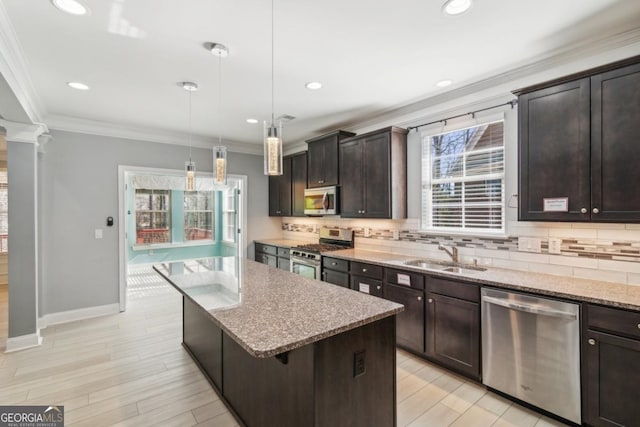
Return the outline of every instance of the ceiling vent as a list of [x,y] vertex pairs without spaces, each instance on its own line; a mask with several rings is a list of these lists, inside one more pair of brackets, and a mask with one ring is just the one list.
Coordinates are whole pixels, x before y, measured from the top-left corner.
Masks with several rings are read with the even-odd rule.
[[276,121],[285,122],[287,122],[295,119],[296,117],[289,115],[284,114],[282,115],[281,115],[276,118]]

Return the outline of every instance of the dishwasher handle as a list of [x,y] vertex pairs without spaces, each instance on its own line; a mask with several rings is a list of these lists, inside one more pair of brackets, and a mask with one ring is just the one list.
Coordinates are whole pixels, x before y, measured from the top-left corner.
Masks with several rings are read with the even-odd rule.
[[515,302],[499,298],[483,295],[481,300],[484,302],[504,307],[513,310],[552,317],[570,319],[577,319],[577,313],[568,312],[546,308],[542,308],[525,304]]

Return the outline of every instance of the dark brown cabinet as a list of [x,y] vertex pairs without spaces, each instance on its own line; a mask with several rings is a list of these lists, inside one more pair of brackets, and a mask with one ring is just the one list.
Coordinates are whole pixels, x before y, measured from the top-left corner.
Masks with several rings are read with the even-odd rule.
[[257,242],[255,245],[255,253],[254,257],[255,261],[277,268],[288,271],[290,268],[289,248],[285,248],[262,244]]
[[443,365],[477,380],[480,380],[480,323],[479,286],[450,280],[428,277],[427,281],[426,328],[426,354]]
[[339,185],[339,176],[338,147],[341,140],[355,135],[354,133],[343,131],[338,131],[311,139],[306,141],[308,145],[308,188],[312,188],[336,185]]
[[402,347],[422,354],[425,350],[424,346],[425,342],[425,310],[424,291],[391,284],[385,283],[383,287],[383,297],[394,302],[404,305],[404,311],[400,313],[396,316],[396,340],[398,345]]
[[292,216],[292,177],[291,173],[292,161],[291,155],[283,158],[283,175],[268,177],[269,187],[269,216]]
[[406,218],[406,130],[394,127],[384,129],[349,138],[340,143],[340,153],[339,162],[341,189],[341,216],[347,218],[386,218],[393,219]]
[[629,60],[581,73],[572,80],[570,76],[556,83],[550,82],[518,91],[519,119],[519,219],[533,221],[575,221],[640,222],[640,187],[632,184],[640,180],[640,169],[632,166],[640,162],[640,110],[640,64],[629,65]]
[[587,330],[584,336],[583,351],[583,411],[584,421],[590,426],[636,426],[640,417],[640,407],[637,402],[638,388],[640,381],[640,322],[640,313],[587,304],[586,309]]
[[348,288],[350,287],[349,266],[349,261],[328,257],[322,257],[322,280],[326,282]]
[[382,280],[373,279],[368,277],[351,275],[351,283],[350,285],[351,289],[368,294],[379,297],[383,297],[382,284]]
[[292,192],[292,216],[297,217],[305,216],[304,211],[305,204],[304,199],[304,191],[307,187],[307,152],[303,152],[291,156],[292,165],[291,166]]

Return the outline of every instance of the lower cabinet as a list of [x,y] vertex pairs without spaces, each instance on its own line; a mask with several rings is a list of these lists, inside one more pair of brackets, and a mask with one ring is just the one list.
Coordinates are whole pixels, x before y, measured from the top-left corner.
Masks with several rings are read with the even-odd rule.
[[290,260],[289,255],[290,249],[288,248],[277,247],[272,245],[267,245],[259,243],[255,243],[255,250],[254,261],[269,265],[271,267],[277,268],[289,271],[290,269]]
[[382,281],[380,280],[370,278],[361,276],[356,276],[352,275],[350,285],[351,289],[355,290],[375,296],[381,297],[383,296],[382,285]]
[[640,319],[640,313],[586,304],[586,318],[587,328],[583,345],[583,417],[587,425],[596,427],[605,426],[637,426],[640,419],[640,405],[638,405],[638,388],[640,384]]
[[348,288],[350,287],[349,272],[349,261],[328,257],[322,257],[322,280],[326,282]]
[[385,283],[383,290],[383,298],[405,305],[405,310],[396,316],[396,341],[399,346],[421,353],[425,352],[425,331],[424,327],[425,317],[425,310],[424,291],[420,290],[403,287],[396,285]]

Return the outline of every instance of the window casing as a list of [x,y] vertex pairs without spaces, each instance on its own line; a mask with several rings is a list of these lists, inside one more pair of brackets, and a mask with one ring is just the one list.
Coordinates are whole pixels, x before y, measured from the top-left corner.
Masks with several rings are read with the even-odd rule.
[[186,191],[184,194],[184,241],[209,240],[214,240],[214,200],[212,191]]
[[158,190],[136,189],[135,194],[136,239],[137,244],[144,244],[167,243],[171,241],[171,203],[169,190]]
[[504,145],[504,122],[501,120],[471,127],[424,137],[422,143],[422,228],[427,230],[476,234],[480,233],[493,234],[505,234]]

